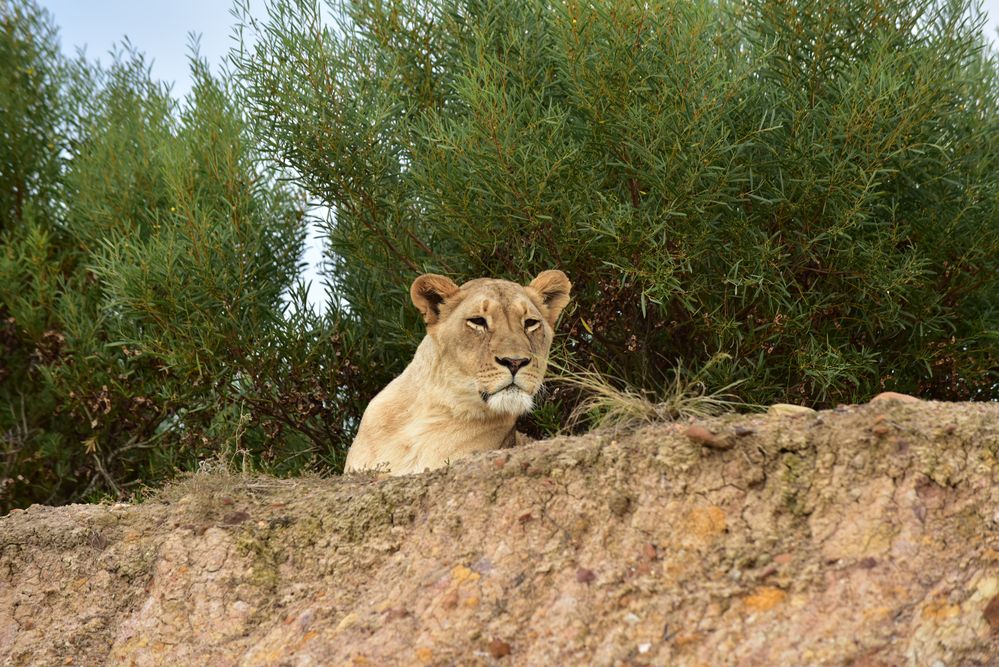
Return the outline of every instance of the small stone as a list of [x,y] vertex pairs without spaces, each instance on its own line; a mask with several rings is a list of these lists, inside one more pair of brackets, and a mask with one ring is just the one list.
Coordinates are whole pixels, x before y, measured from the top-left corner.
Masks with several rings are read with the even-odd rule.
[[518,517],[518,522],[522,525],[527,523],[533,520],[533,516],[531,512],[528,512],[523,514]]
[[459,594],[457,589],[452,589],[441,599],[441,606],[446,609],[453,609],[457,607],[459,599]]
[[580,583],[584,583],[588,584],[594,582],[596,579],[596,575],[592,570],[585,568],[578,568],[576,572],[576,581]]
[[499,456],[493,460],[493,464],[496,469],[502,469],[506,464],[508,460],[508,456]]
[[687,438],[701,445],[717,449],[726,449],[731,447],[731,443],[724,438],[720,437],[704,427],[696,424],[688,427],[685,432]]
[[643,557],[647,560],[651,561],[656,560],[658,555],[656,546],[651,543],[645,543],[643,546]]
[[999,595],[995,595],[986,606],[983,612],[983,615],[986,621],[994,632],[999,632]]
[[471,569],[480,575],[489,573],[493,571],[495,567],[492,561],[489,558],[483,557],[471,565]]
[[630,611],[624,618],[625,622],[631,625],[634,625],[640,622],[640,617],[636,614]]
[[737,425],[734,430],[736,437],[744,437],[755,434],[755,429],[751,427],[741,425]]
[[767,415],[790,416],[797,416],[801,415],[816,414],[815,410],[806,406],[782,403],[777,403],[770,406],[767,411]]
[[866,569],[870,569],[874,568],[877,564],[877,559],[873,557],[869,556],[860,560],[858,564],[861,568]]
[[511,648],[510,644],[498,638],[493,638],[488,645],[490,655],[495,659],[500,659],[504,657],[509,656],[511,652]]
[[638,646],[638,650],[641,655],[647,653],[651,650],[652,644],[650,643],[643,643]]
[[398,620],[406,617],[410,615],[409,611],[404,608],[398,607],[389,609],[386,613],[386,620],[391,621]]
[[890,433],[890,428],[886,425],[882,424],[878,424],[872,428],[872,433],[879,437],[884,437]]
[[224,497],[220,499],[220,503],[225,506],[230,506],[234,504],[234,500],[230,497]]
[[250,518],[250,515],[244,511],[237,511],[227,514],[223,519],[223,524],[228,525],[237,525],[244,522]]
[[717,436],[703,426],[693,425],[688,427],[685,433],[686,437],[700,444],[706,444],[715,440]]
[[912,403],[921,402],[921,399],[910,395],[896,392],[887,391],[878,394],[871,399],[871,403],[882,401],[896,401],[906,403]]
[[631,506],[631,499],[625,494],[617,493],[609,500],[609,508],[614,515],[618,517],[622,517],[627,514]]

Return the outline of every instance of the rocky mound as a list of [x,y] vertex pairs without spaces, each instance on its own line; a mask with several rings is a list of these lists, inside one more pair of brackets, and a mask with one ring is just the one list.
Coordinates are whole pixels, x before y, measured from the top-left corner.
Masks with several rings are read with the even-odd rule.
[[885,402],[812,414],[741,416],[552,440],[461,461],[447,470],[408,477],[278,480],[200,474],[142,504],[29,508],[0,519],[0,662],[7,665],[330,665],[571,664],[616,665],[997,665],[999,647],[999,405]]

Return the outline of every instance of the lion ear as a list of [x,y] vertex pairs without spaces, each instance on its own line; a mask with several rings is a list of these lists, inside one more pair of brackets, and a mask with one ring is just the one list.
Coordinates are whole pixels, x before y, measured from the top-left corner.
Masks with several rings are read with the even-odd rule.
[[422,314],[427,325],[435,324],[440,319],[440,306],[445,300],[458,292],[459,287],[447,277],[435,274],[425,274],[418,277],[412,284],[410,291],[412,302]]
[[566,275],[561,270],[546,270],[541,273],[530,283],[529,287],[535,290],[541,296],[542,302],[546,309],[546,316],[550,325],[554,326],[559,314],[568,303],[570,298],[571,284]]

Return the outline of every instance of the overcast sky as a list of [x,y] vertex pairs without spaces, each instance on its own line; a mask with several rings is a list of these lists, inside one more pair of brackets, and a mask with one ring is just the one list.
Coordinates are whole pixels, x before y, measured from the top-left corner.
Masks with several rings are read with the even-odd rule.
[[[125,37],[152,62],[152,73],[155,78],[172,83],[175,96],[181,97],[191,88],[188,74],[189,32],[200,34],[200,53],[214,68],[221,62],[233,42],[231,28],[235,20],[230,13],[232,0],[40,0],[40,4],[52,12],[59,29],[63,51],[71,55],[79,48],[85,48],[88,58],[108,61],[108,52]],[[325,300],[317,270],[321,259],[320,245],[314,237],[308,245],[304,259],[308,264],[305,279],[312,282],[311,302],[320,306]],[[985,0],[984,7],[989,17],[987,34],[996,42],[999,23],[999,0]],[[251,6],[259,16],[263,0],[252,0]]]

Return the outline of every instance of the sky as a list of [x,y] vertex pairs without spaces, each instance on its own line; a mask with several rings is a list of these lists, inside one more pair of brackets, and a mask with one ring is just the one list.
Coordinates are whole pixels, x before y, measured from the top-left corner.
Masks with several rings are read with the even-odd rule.
[[[191,32],[200,35],[200,53],[215,69],[220,65],[233,42],[231,28],[235,21],[231,13],[232,0],[39,0],[41,5],[52,13],[60,32],[62,49],[71,56],[80,48],[84,48],[88,58],[108,62],[108,52],[125,37],[152,62],[152,75],[159,80],[173,82],[173,93],[179,98],[190,90],[188,61]],[[310,302],[320,309],[325,300],[319,269],[321,262],[321,242],[313,229],[303,257],[307,267],[303,278],[311,283]],[[998,44],[999,0],[984,0],[983,7],[988,16],[987,34]],[[251,0],[251,10],[256,16],[262,14],[263,0]]]

